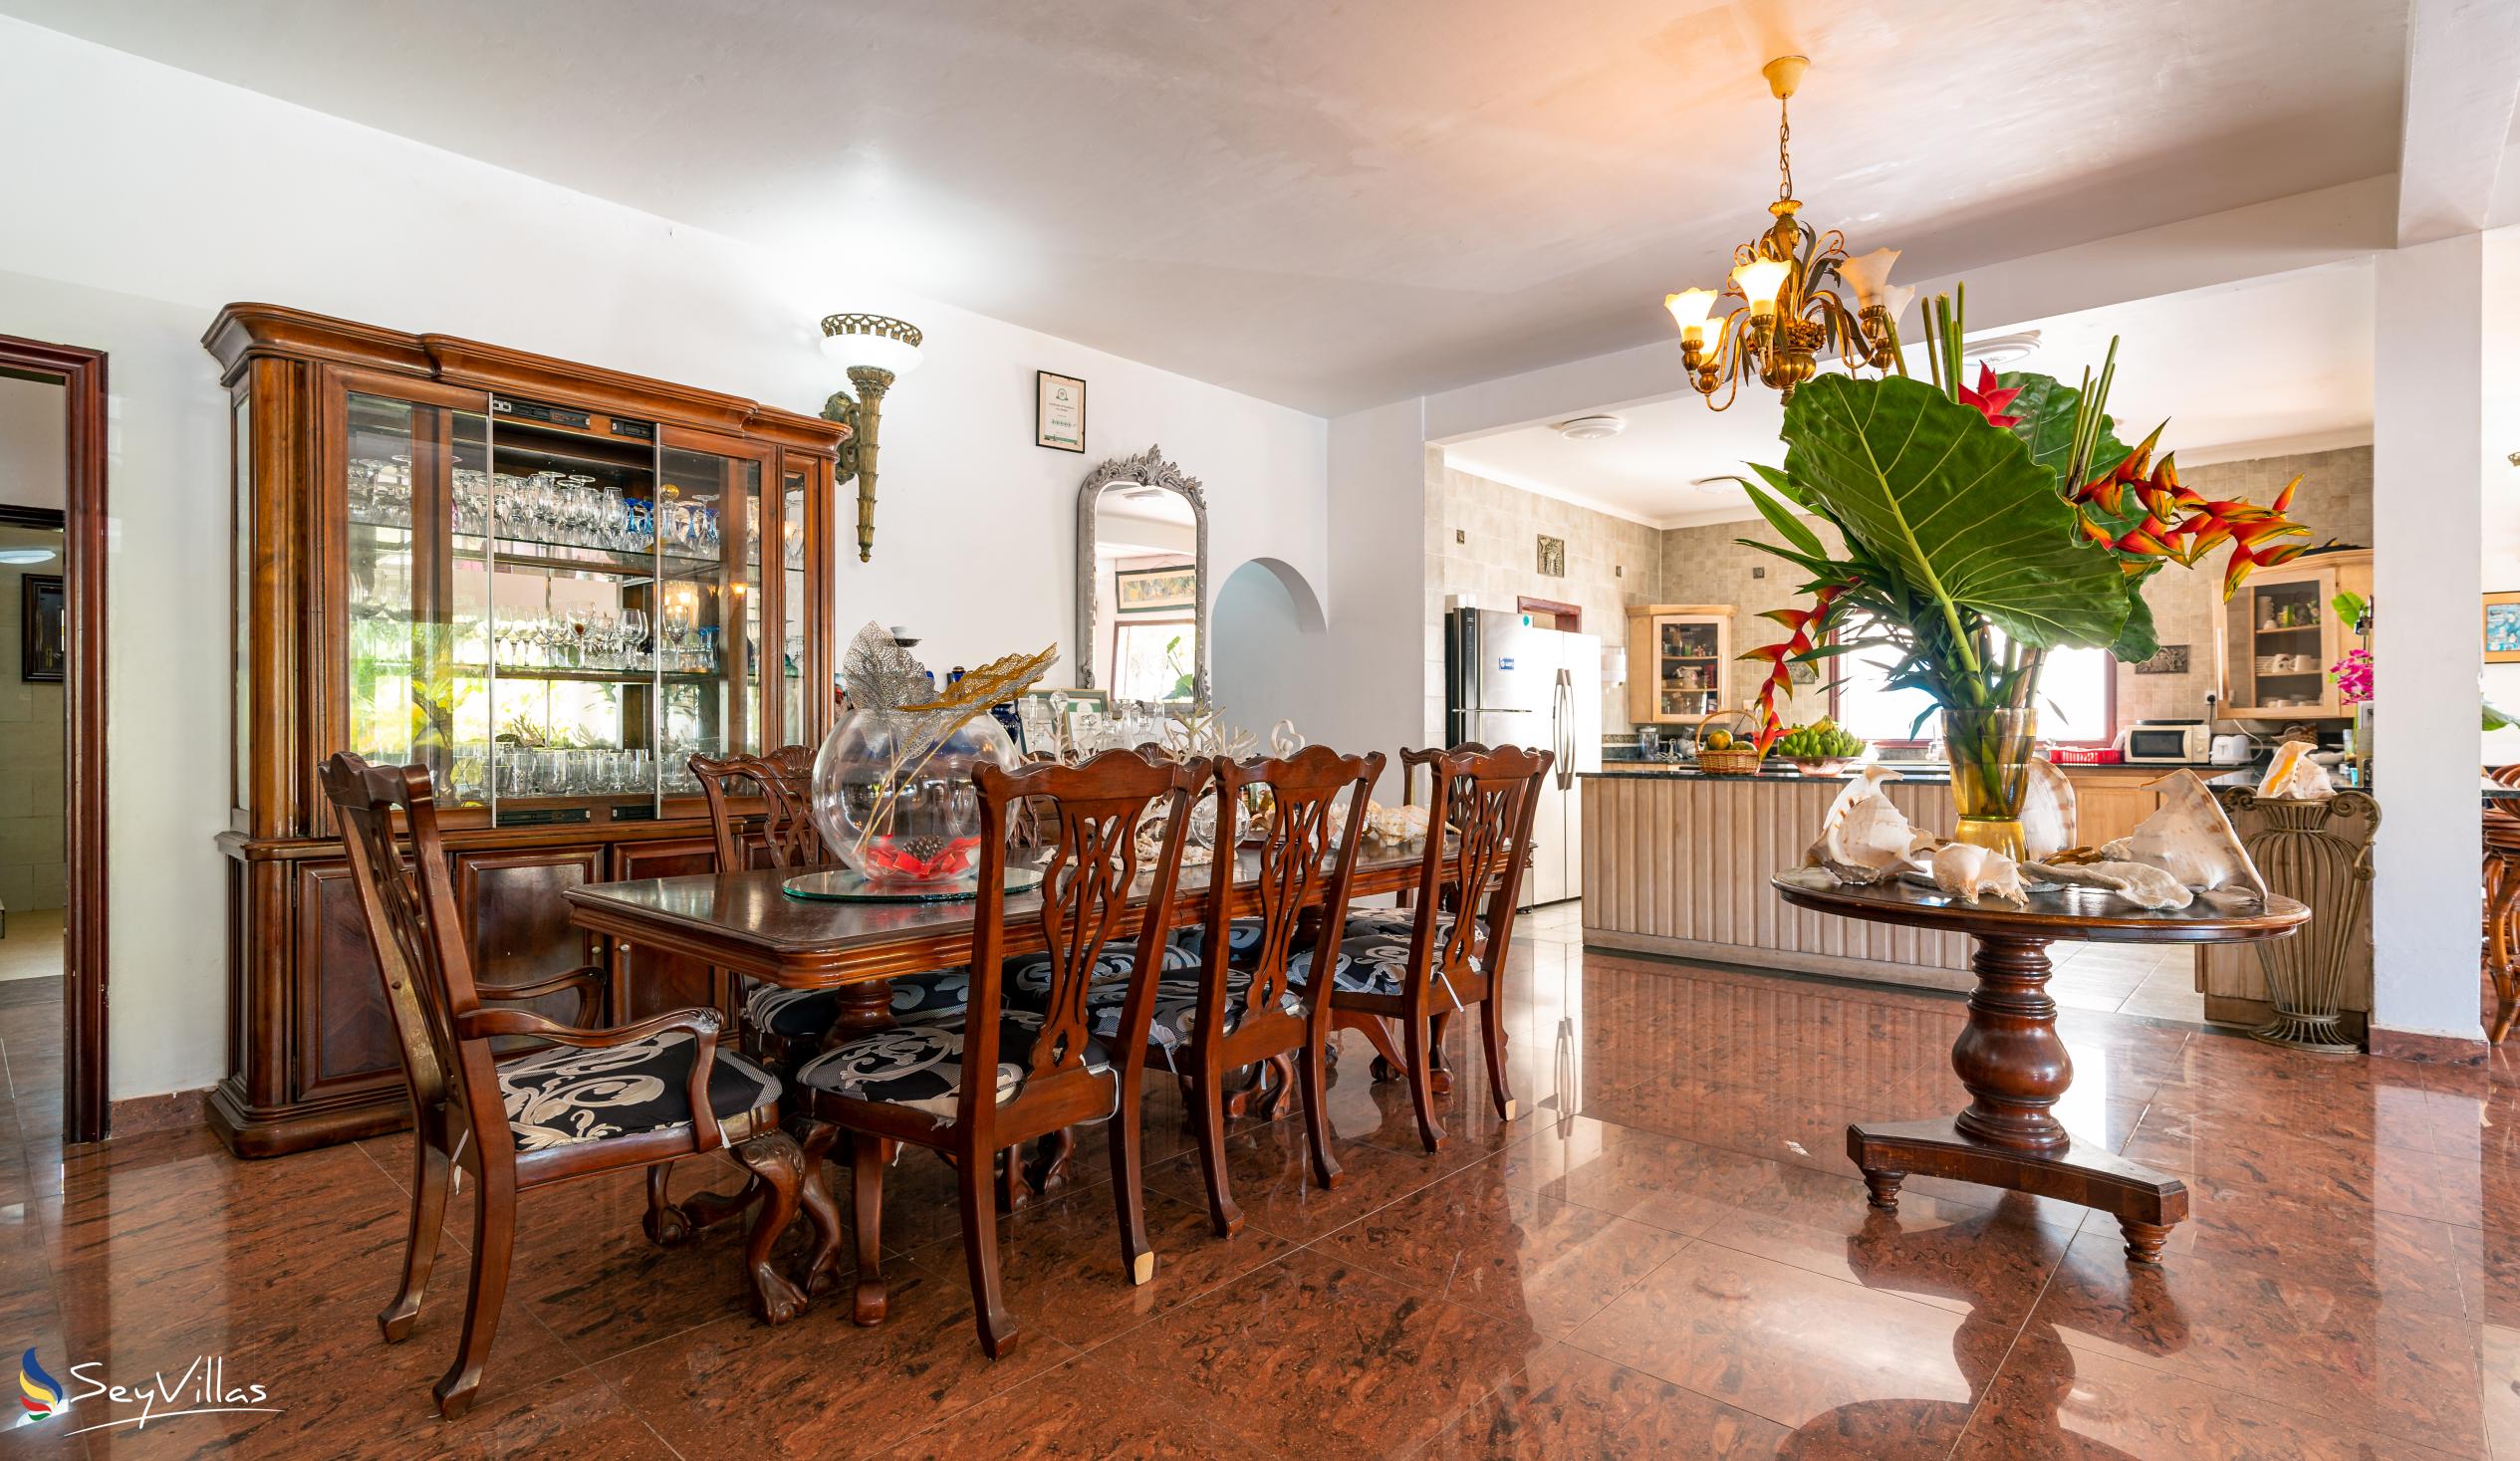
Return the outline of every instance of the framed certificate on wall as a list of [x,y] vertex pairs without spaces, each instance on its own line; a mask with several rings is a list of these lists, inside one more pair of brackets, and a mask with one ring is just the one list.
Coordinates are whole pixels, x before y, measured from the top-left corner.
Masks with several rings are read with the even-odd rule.
[[1086,450],[1086,383],[1083,379],[1037,370],[1036,439],[1039,446],[1081,453]]

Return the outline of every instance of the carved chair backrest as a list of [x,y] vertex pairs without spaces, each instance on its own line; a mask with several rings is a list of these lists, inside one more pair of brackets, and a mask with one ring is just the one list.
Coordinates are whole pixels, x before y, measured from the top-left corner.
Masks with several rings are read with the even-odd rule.
[[[1025,799],[1047,799],[1056,805],[1055,839],[1042,864],[1037,908],[1017,915],[1034,921],[1051,957],[1042,1021],[1025,1075],[1028,1089],[1041,1078],[1085,1069],[1091,1019],[1085,998],[1104,949],[1114,937],[1136,936],[1139,957],[1112,1058],[1133,1063],[1140,1061],[1186,837],[1189,805],[1213,773],[1208,763],[1159,764],[1127,750],[1111,750],[1077,766],[1036,762],[1011,773],[986,762],[974,770],[981,811],[981,845],[969,1003],[975,1013],[999,1009],[1009,913],[1006,877],[1010,827]],[[998,1021],[977,1017],[967,1022],[962,1060],[966,1071],[991,1071],[997,1065]],[[958,1119],[969,1123],[995,1095],[993,1081],[964,1081]],[[1150,817],[1162,817],[1161,837],[1151,860],[1139,852],[1138,834]],[[1147,899],[1133,929],[1128,908],[1134,894]]]
[[[1555,759],[1553,752],[1508,746],[1493,750],[1459,748],[1430,755],[1429,834],[1420,868],[1413,948],[1431,956],[1433,969],[1459,969],[1474,955],[1492,971],[1510,943],[1510,933],[1539,794]],[[1437,890],[1450,887],[1459,912],[1438,938]],[[1476,913],[1487,925],[1484,941],[1479,940]]]
[[[1230,935],[1237,880],[1256,876],[1260,938],[1255,952],[1243,962],[1252,975],[1241,995],[1244,1014],[1277,1010],[1289,986],[1289,962],[1308,906],[1319,902],[1318,925],[1335,949],[1344,925],[1372,789],[1386,763],[1380,752],[1354,758],[1316,744],[1286,758],[1215,762],[1217,861],[1212,869],[1204,910],[1204,966],[1196,1031],[1220,1031],[1231,961]],[[1238,822],[1246,789],[1265,788],[1269,795],[1269,823],[1260,846],[1250,854],[1238,854]],[[1338,811],[1342,792],[1347,794],[1345,812]]]
[[[415,1107],[452,1099],[477,1131],[508,1131],[494,1087],[488,1040],[459,1041],[454,1028],[458,1016],[480,1008],[469,947],[463,935],[426,767],[376,766],[344,752],[328,759],[319,776],[341,825],[358,900],[377,956],[406,1084]],[[408,832],[408,853],[396,846],[392,823],[398,811]]]
[[708,807],[720,871],[737,871],[751,866],[738,825],[737,799],[757,795],[763,802],[762,839],[774,865],[781,867],[816,867],[836,861],[811,815],[811,787],[814,752],[801,745],[788,745],[759,756],[743,754],[723,758],[691,757],[687,765],[701,786]]

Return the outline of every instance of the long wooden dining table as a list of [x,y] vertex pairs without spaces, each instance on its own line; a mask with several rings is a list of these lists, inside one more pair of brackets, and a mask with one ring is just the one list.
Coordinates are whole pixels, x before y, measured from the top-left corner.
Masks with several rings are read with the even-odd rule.
[[[764,869],[588,884],[565,889],[572,923],[622,944],[691,957],[715,968],[789,988],[842,990],[836,1036],[842,1039],[889,1024],[890,979],[967,963],[971,956],[976,899],[914,902],[847,902],[801,898],[784,891],[797,868]],[[1389,845],[1369,839],[1360,850],[1351,900],[1416,888],[1426,852],[1424,840]],[[1026,916],[1040,907],[1039,891],[1008,893],[1004,952],[1012,957],[1044,948],[1037,918]],[[1200,919],[1218,863],[1182,866],[1175,891],[1172,926],[1178,928]],[[1258,912],[1258,853],[1246,848],[1232,859],[1236,916]],[[1143,908],[1147,880],[1142,874],[1131,908]],[[1134,920],[1122,936],[1134,936]]]

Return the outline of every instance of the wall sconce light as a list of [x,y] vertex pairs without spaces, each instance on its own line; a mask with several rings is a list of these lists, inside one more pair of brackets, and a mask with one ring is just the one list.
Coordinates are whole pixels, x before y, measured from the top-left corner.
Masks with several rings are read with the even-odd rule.
[[843,484],[855,476],[859,487],[858,538],[862,562],[871,560],[878,467],[880,413],[882,397],[898,376],[908,373],[919,364],[922,335],[917,328],[896,319],[862,312],[830,315],[822,321],[824,353],[842,365],[858,395],[837,389],[828,399],[821,415],[851,427],[853,437],[841,446],[835,479]]

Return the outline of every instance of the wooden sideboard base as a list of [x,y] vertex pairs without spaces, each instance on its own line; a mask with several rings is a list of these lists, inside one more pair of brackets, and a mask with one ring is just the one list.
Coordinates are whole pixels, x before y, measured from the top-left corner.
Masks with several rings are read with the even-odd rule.
[[1848,1153],[1864,1174],[1875,1206],[1894,1210],[1899,1184],[1906,1176],[1929,1175],[2013,1190],[2106,1211],[2119,1220],[2130,1261],[2155,1262],[2172,1226],[2187,1216],[2189,1198],[2181,1180],[2132,1162],[2102,1146],[2071,1142],[2046,1152],[1996,1145],[1960,1132],[1953,1116],[1914,1121],[1854,1123],[1848,1127]]
[[372,1093],[331,1104],[296,1103],[279,1112],[254,1113],[243,1101],[232,1079],[213,1089],[204,1104],[207,1126],[235,1156],[250,1159],[278,1156],[406,1129],[410,1122],[406,1097],[400,1090]]

